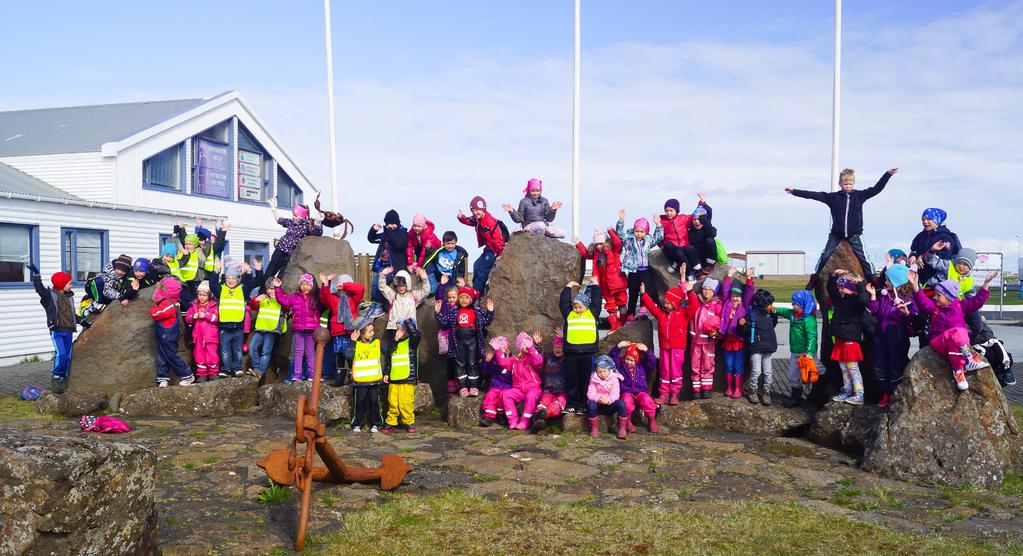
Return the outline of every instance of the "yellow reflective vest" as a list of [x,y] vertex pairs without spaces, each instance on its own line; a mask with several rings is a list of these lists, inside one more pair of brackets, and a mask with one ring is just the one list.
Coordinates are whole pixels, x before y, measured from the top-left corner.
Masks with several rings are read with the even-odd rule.
[[222,284],[220,291],[220,297],[218,301],[219,309],[219,318],[222,323],[238,323],[244,321],[245,313],[245,302],[243,289],[240,283],[234,289]]
[[411,366],[410,343],[407,338],[400,341],[391,355],[390,381],[397,382],[405,380],[409,378],[411,373]]
[[287,331],[287,325],[282,307],[272,296],[268,295],[260,303],[256,318],[255,327],[256,331],[283,333]]
[[948,279],[955,281],[959,284],[959,294],[958,299],[962,300],[966,294],[972,291],[974,287],[974,277],[972,275],[961,275],[956,269],[954,264],[950,263],[948,271]]
[[591,311],[588,309],[581,314],[574,311],[570,312],[567,318],[567,327],[565,339],[567,344],[578,345],[584,345],[596,343],[598,337],[597,326],[597,322]]
[[176,277],[180,280],[182,279],[181,270],[177,258],[172,258],[167,264],[172,276]]
[[[188,262],[182,267],[180,267],[180,278],[186,282],[194,280],[199,270],[199,260],[198,251],[194,251],[188,254],[189,258]],[[176,265],[177,261],[175,261]]]
[[383,373],[381,355],[381,345],[380,340],[375,339],[370,342],[357,341],[355,347],[352,376],[355,383],[360,384],[370,384],[383,381]]

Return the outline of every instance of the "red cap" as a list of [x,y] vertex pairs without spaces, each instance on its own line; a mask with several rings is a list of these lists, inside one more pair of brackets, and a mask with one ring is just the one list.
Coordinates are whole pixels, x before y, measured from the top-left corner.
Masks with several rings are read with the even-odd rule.
[[51,282],[54,288],[58,290],[63,290],[66,285],[72,281],[72,276],[64,271],[54,273],[51,277]]
[[476,298],[476,290],[468,286],[463,286],[465,287],[460,288],[458,292],[458,296],[464,295],[468,295],[473,302]]
[[685,292],[678,288],[671,288],[665,293],[665,297],[667,301],[669,301],[676,307],[680,306],[682,302],[685,297]]
[[485,200],[481,196],[477,195],[477,196],[473,197],[470,203],[470,209],[474,209],[487,210],[487,204]]
[[640,359],[640,350],[637,345],[638,344],[633,343],[628,346],[625,350],[624,356],[627,358],[631,358],[638,363]]

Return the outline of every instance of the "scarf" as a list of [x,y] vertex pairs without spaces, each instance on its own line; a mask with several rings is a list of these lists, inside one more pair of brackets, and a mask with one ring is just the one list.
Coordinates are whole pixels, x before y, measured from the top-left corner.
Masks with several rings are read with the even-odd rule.
[[351,306],[349,300],[349,295],[343,290],[337,293],[339,299],[336,322],[344,327],[344,330],[349,331],[353,330],[354,318],[351,312]]

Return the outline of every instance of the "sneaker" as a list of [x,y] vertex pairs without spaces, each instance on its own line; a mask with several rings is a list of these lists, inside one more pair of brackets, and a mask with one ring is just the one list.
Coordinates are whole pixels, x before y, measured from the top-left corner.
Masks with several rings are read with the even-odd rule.
[[306,377],[304,380],[307,382],[312,382],[313,380],[313,378],[311,377]]
[[283,381],[283,382],[285,385],[289,385],[293,383],[295,381],[291,378],[288,378]]
[[158,381],[157,387],[160,388],[164,388],[168,387],[168,382],[166,381]]
[[964,391],[969,388],[968,382],[966,380],[964,369],[958,369],[953,371],[953,375],[956,385],[959,390]]
[[479,423],[478,423],[480,427],[489,427],[493,425],[494,423],[494,419],[487,417],[482,417],[479,421]]
[[394,432],[395,431],[395,427],[390,425],[386,425],[380,429],[380,433],[381,432],[385,434],[390,434]]
[[178,384],[180,386],[187,386],[191,385],[195,382],[195,378],[194,376],[190,376],[180,380]]
[[223,370],[219,371],[217,376],[220,378],[227,378],[230,376],[228,372]]
[[965,369],[968,371],[974,371],[991,366],[977,353],[971,353],[971,356],[967,360]]
[[378,433],[379,431],[378,427],[376,426],[371,426],[369,432],[374,433]]
[[406,429],[406,433],[416,433],[416,429],[414,425],[407,425],[405,431]]
[[673,262],[669,265],[668,269],[668,273],[670,274],[674,274],[679,271],[679,266],[678,264]]
[[243,371],[239,369],[234,371],[233,372],[233,376],[236,377],[240,377],[244,375]]
[[843,402],[853,405],[864,405],[864,397],[862,393],[858,393],[853,395],[846,398]]
[[355,433],[359,433],[363,432],[360,426],[353,426],[352,428],[352,432]]
[[53,375],[51,378],[51,389],[54,393],[59,394],[63,394],[65,390],[65,380],[62,376]]
[[459,391],[459,396],[464,398],[469,396],[469,389],[467,388],[461,388]]
[[257,378],[260,376],[258,372],[254,369],[252,368],[248,368],[246,372],[247,372],[247,374],[253,377]]
[[847,400],[852,394],[847,391],[843,390],[838,394],[832,397],[832,401],[843,402]]
[[367,312],[366,319],[374,319],[384,314],[385,310],[381,304],[377,302],[372,302]]
[[1016,384],[1016,379],[1014,374],[1011,369],[1006,369],[1002,376],[1002,379],[1008,387]]

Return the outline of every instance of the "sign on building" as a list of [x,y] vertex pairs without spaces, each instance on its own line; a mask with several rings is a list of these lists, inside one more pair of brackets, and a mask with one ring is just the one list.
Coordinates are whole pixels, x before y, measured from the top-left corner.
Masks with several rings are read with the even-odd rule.
[[978,285],[983,282],[984,277],[991,271],[999,271],[998,275],[991,283],[991,287],[1000,287],[1002,283],[1003,261],[1002,253],[980,252],[977,255],[976,263],[973,270],[973,274]]
[[262,201],[262,192],[263,178],[262,174],[263,164],[263,159],[262,154],[246,151],[240,149],[238,157],[238,178],[239,198],[254,201]]
[[203,138],[198,138],[197,145],[196,164],[197,168],[196,175],[196,180],[193,188],[196,193],[225,198],[229,197],[228,182],[228,145],[216,142]]

